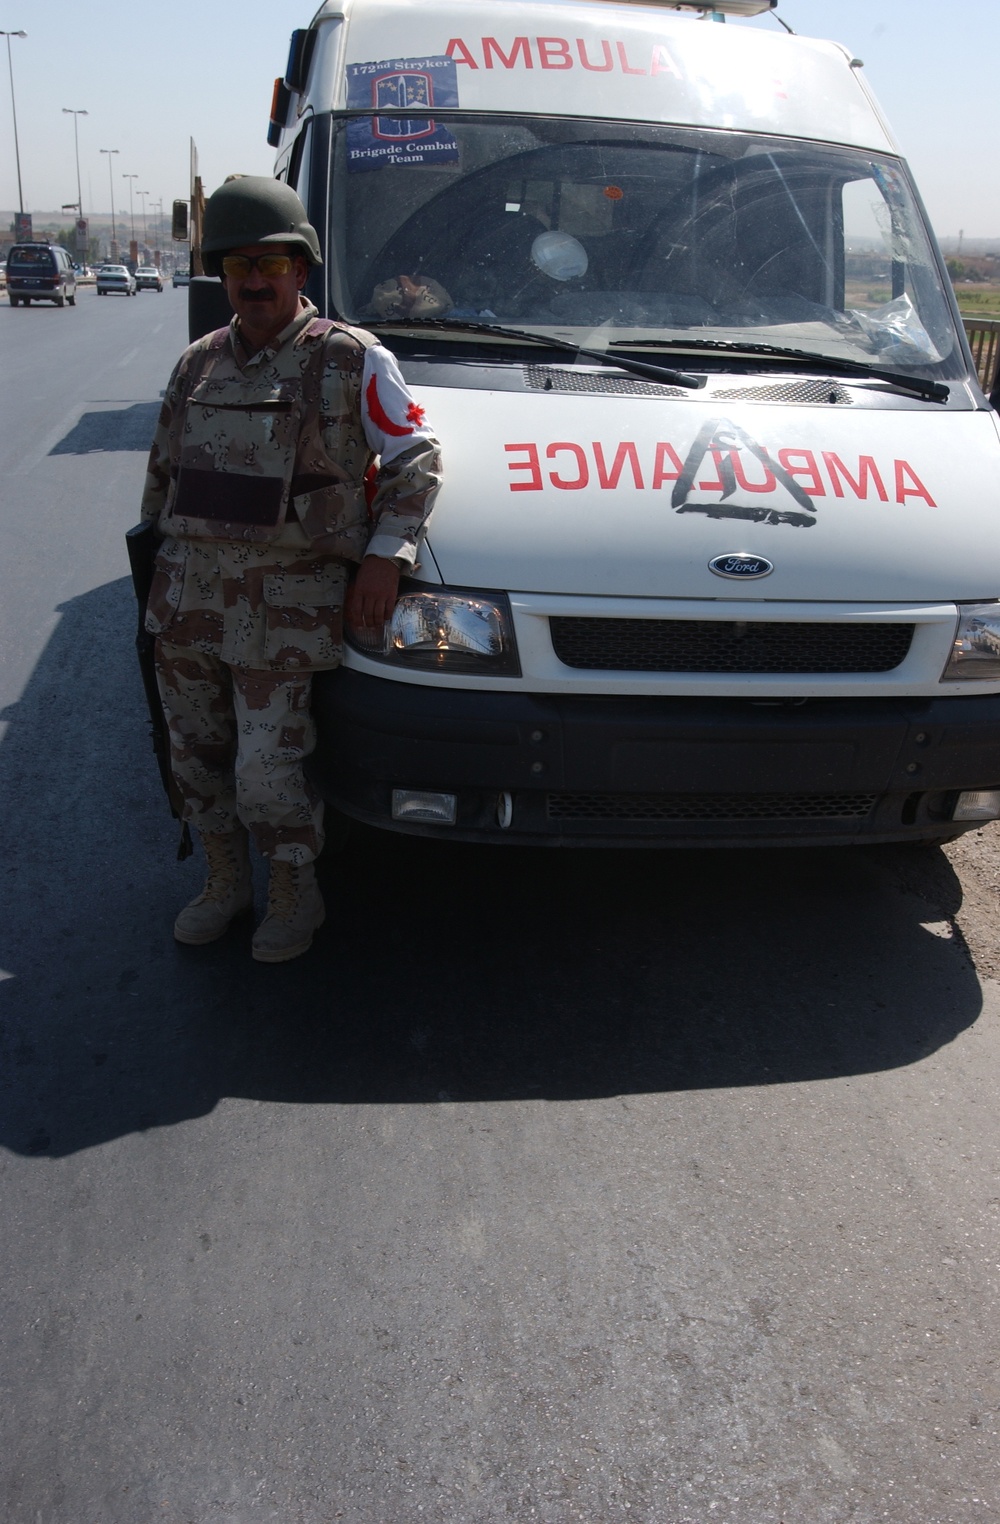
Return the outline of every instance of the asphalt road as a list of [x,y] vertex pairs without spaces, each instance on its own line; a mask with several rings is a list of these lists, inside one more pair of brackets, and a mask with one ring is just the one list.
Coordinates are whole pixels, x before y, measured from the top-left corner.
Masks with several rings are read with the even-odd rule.
[[323,864],[331,915],[308,958],[272,969],[252,963],[244,930],[210,949],[177,947],[171,917],[198,886],[198,865],[174,862],[175,831],[158,790],[131,647],[134,617],[121,536],[134,518],[159,395],[185,336],[184,292],[101,299],[84,289],[75,310],[1,308],[0,561],[0,1276],[4,1288],[0,1372],[0,1516],[5,1524],[501,1524],[608,1524],[954,1524],[998,1519],[998,1137],[997,832],[990,827],[945,852],[884,849],[768,854],[491,851],[359,834]]

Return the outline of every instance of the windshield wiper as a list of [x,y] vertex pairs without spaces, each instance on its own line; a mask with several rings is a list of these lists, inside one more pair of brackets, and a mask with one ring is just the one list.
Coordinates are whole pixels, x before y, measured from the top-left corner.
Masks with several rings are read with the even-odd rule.
[[365,326],[374,331],[386,328],[398,329],[415,327],[440,331],[461,331],[507,338],[533,343],[551,349],[555,349],[594,360],[660,383],[692,389],[701,389],[705,384],[705,378],[639,361],[629,357],[579,346],[570,341],[529,331],[474,320],[417,318],[418,319],[364,320]]
[[915,377],[838,357],[833,357],[795,348],[735,340],[679,339],[675,340],[623,340],[620,345],[649,347],[654,344],[658,347],[740,355],[753,355],[807,362],[818,369],[869,379],[877,379],[930,400],[947,401],[950,394],[949,386],[925,378]]
[[705,378],[641,362],[617,352],[624,347],[656,347],[725,354],[760,356],[804,362],[815,368],[864,379],[879,380],[928,400],[946,402],[951,390],[946,384],[857,362],[790,347],[734,340],[683,339],[669,340],[623,340],[604,351],[593,350],[553,336],[469,319],[397,319],[385,321],[365,321],[370,329],[416,327],[487,334],[533,343],[609,364],[651,380],[698,390],[705,385]]

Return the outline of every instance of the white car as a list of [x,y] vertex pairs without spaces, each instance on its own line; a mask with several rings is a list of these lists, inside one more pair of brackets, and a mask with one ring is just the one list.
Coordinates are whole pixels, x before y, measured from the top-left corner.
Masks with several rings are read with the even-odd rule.
[[97,295],[117,293],[129,296],[136,294],[136,281],[125,265],[108,264],[98,270],[96,278]]
[[139,266],[135,272],[135,282],[136,290],[151,289],[162,293],[163,287],[161,272],[154,266]]

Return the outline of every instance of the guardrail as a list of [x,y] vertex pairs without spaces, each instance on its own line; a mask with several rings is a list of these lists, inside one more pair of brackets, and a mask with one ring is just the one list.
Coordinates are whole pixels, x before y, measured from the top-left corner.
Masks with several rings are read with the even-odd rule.
[[1000,321],[974,318],[962,318],[976,367],[979,380],[985,391],[989,393],[997,376],[998,364],[1000,360]]

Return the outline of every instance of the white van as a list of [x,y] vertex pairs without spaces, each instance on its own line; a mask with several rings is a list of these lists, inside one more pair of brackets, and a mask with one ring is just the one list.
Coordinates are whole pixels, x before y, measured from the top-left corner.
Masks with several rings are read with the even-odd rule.
[[[351,645],[344,668],[317,681],[317,780],[325,796],[349,816],[386,828],[482,842],[675,845],[838,843],[944,839],[1000,814],[1000,438],[974,371],[948,278],[907,169],[856,59],[840,45],[717,20],[694,5],[567,0],[328,0],[294,41],[271,113],[278,175],[297,188],[324,243],[325,263],[309,290],[322,312],[374,329],[393,350],[444,446],[446,477],[415,574],[378,649]],[[715,13],[756,14],[769,0],[716,0]]]

